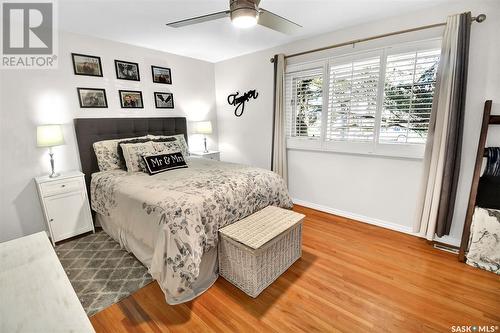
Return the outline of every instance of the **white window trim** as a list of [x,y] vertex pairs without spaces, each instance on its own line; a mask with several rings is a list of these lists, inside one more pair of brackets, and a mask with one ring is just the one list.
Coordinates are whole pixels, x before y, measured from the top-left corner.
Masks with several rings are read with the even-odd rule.
[[[388,55],[410,51],[415,49],[434,48],[440,47],[442,38],[432,38],[424,40],[400,43],[377,48],[364,50],[301,63],[292,64],[287,66],[285,73],[293,73],[323,67],[323,103],[320,138],[287,137],[287,149],[298,150],[307,150],[337,153],[357,154],[410,159],[423,159],[425,152],[425,144],[414,144],[410,143],[404,144],[379,143],[380,129],[385,79],[386,61]],[[374,140],[369,142],[357,142],[325,141],[328,112],[329,86],[329,70],[332,63],[339,64],[368,57],[371,55],[380,55],[380,78],[377,89],[377,110],[375,122],[375,129]]]

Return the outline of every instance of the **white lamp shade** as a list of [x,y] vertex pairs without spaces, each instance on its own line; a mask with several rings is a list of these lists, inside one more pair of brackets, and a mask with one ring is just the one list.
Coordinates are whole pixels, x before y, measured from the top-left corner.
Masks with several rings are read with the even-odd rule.
[[61,125],[42,125],[37,127],[37,147],[51,147],[65,144]]
[[194,123],[194,133],[197,134],[212,134],[212,125],[210,121],[200,121]]

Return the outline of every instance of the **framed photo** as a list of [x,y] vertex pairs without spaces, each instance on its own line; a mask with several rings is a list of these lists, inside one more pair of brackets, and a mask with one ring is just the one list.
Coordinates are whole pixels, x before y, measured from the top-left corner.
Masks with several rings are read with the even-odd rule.
[[80,106],[82,108],[108,108],[105,89],[89,88],[77,88]]
[[152,74],[153,82],[155,83],[172,84],[171,70],[168,68],[155,66],[151,66],[152,68]]
[[173,93],[163,92],[154,92],[155,104],[156,108],[160,108],[173,109],[174,107]]
[[119,90],[120,103],[122,108],[142,108],[144,107],[143,103],[142,92],[141,91],[137,91]]
[[72,57],[74,72],[75,75],[79,75],[94,76],[103,77],[101,61],[100,57],[80,54],[72,53]]
[[115,64],[116,74],[118,79],[137,81],[140,81],[139,69],[139,65],[136,63],[117,60],[115,60]]

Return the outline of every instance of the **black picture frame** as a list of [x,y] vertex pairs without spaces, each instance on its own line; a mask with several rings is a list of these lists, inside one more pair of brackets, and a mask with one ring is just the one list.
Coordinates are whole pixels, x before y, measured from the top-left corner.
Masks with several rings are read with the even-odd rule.
[[[74,73],[75,75],[90,76],[99,77],[103,77],[103,70],[101,60],[101,58],[97,56],[75,53],[71,53],[72,60]],[[78,68],[79,64],[77,63],[77,59],[75,59],[79,57],[83,57],[90,58],[96,60],[97,60],[98,68],[98,73],[94,74],[92,74],[89,69]]]
[[[77,92],[79,100],[80,108],[108,108],[106,93],[105,89],[97,88],[91,88],[77,87]],[[102,92],[104,100],[104,105],[93,105],[86,102],[82,96],[82,91],[91,91]]]
[[[167,84],[172,84],[172,79],[171,70],[170,68],[157,66],[152,65],[151,67],[152,75],[152,79],[154,83]],[[164,79],[156,78],[155,80],[155,70],[164,70],[168,72],[168,77]]]
[[[140,109],[144,108],[144,105],[142,93],[141,91],[125,90],[118,90],[120,101],[121,108],[130,109]],[[140,99],[140,105],[138,106],[129,106],[125,105],[124,101],[124,97],[123,94],[128,94],[138,94]]]
[[[155,107],[159,109],[174,109],[174,102],[173,93],[167,92],[154,92]],[[166,95],[170,96],[170,101],[165,101],[164,103],[168,105],[160,105],[160,102],[158,97],[156,97],[161,95]]]
[[[114,60],[115,66],[115,70],[117,79],[123,80],[136,81],[140,81],[140,77],[139,64],[137,63],[126,61],[118,60]],[[119,64],[124,64],[133,66],[136,68],[137,78],[133,78],[129,77],[129,78],[121,76],[120,77],[121,73],[119,71]]]

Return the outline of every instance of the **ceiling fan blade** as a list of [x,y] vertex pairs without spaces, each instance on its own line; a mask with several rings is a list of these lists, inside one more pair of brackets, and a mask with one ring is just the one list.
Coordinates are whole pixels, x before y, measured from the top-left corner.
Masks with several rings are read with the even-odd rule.
[[176,28],[185,26],[190,25],[201,23],[208,21],[216,20],[221,18],[228,17],[230,13],[230,11],[220,11],[222,12],[218,12],[187,19],[182,20],[169,23],[165,24],[168,26]]
[[302,26],[289,20],[271,12],[261,8],[259,10],[260,12],[258,22],[258,24],[283,33],[288,34],[293,34],[299,31]]

